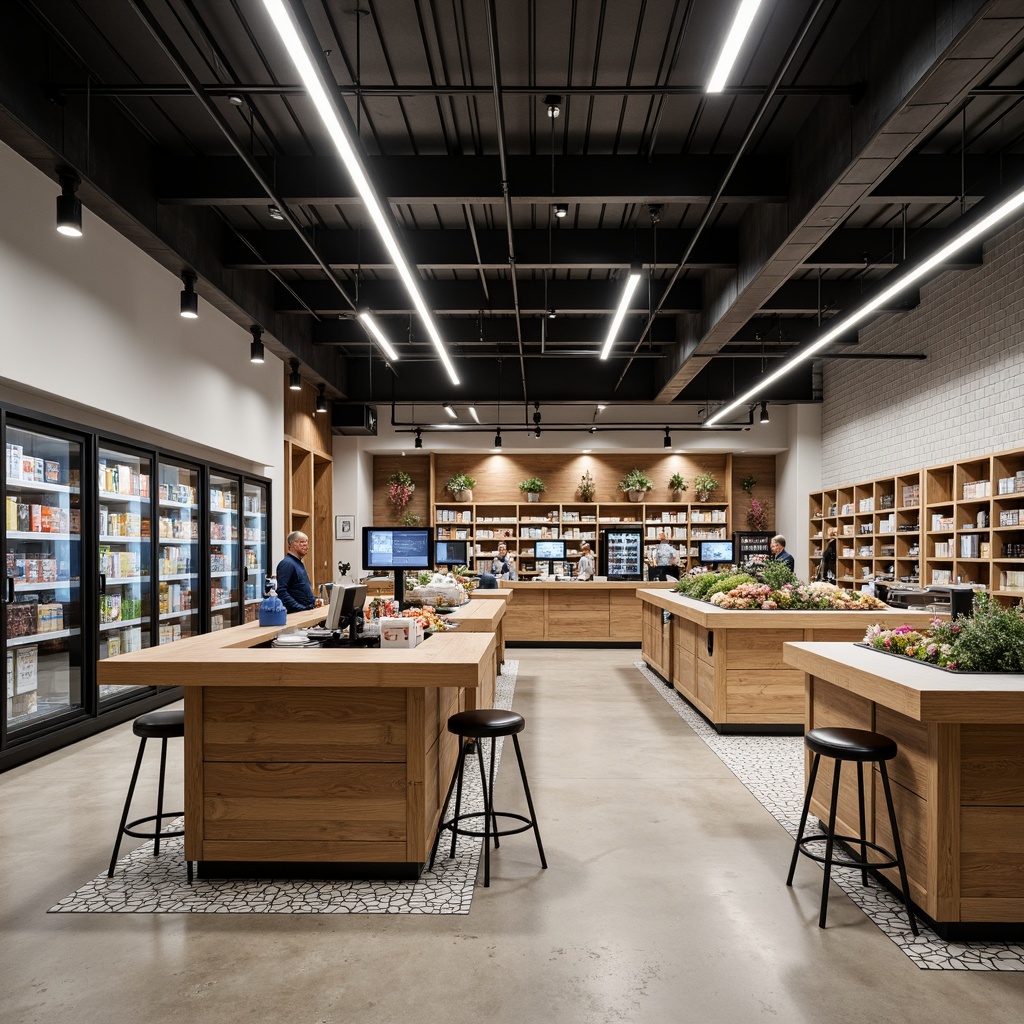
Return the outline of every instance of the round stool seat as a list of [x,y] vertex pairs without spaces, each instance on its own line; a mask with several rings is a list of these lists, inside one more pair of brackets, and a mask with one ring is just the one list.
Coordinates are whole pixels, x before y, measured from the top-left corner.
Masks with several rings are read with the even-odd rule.
[[511,711],[495,709],[478,709],[458,713],[450,717],[447,724],[449,732],[462,737],[478,738],[501,737],[509,736],[522,732],[526,725],[523,716]]
[[845,728],[820,728],[809,731],[805,736],[805,746],[814,753],[835,759],[859,762],[892,760],[897,755],[897,743],[889,738],[880,734],[864,730]]
[[160,739],[171,738],[183,738],[185,730],[184,719],[184,710],[171,710],[169,711],[154,711],[141,715],[134,721],[133,728],[134,734],[139,737]]

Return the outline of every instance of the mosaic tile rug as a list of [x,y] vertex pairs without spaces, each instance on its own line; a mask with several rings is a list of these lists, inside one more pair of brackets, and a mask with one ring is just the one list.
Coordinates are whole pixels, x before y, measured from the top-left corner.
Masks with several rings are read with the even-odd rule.
[[[482,847],[481,839],[461,836],[453,859],[444,856],[450,845],[442,842],[433,871],[424,871],[419,880],[301,880],[261,879],[253,880],[197,879],[190,886],[186,879],[182,837],[162,840],[160,857],[152,857],[152,843],[146,843],[119,860],[112,879],[104,873],[59,902],[47,912],[57,913],[380,914],[469,914]],[[519,661],[507,659],[496,682],[495,707],[511,710]],[[478,772],[466,772],[463,800],[469,810],[482,810],[483,802]],[[182,827],[180,819],[167,825],[168,832]],[[500,766],[501,740],[496,747],[496,760]]]
[[[804,797],[803,738],[798,736],[721,735],[687,702],[643,662],[637,661],[636,667],[680,717],[712,750],[762,805],[796,839]],[[862,888],[858,872],[833,869],[832,880],[919,968],[929,970],[1024,971],[1024,945],[1007,943],[949,942],[939,937],[922,922],[918,922],[921,934],[915,937],[911,931],[901,901],[876,883]],[[788,863],[780,866],[780,884],[784,883]],[[816,826],[816,820],[809,817],[809,827]],[[816,863],[802,857],[801,864]]]

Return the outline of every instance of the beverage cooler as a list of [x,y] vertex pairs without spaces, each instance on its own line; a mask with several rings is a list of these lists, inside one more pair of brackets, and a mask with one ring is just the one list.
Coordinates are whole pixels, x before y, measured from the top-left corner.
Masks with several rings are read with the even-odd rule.
[[241,623],[240,594],[241,566],[239,539],[239,497],[240,483],[238,478],[211,472],[209,479],[209,529],[208,563],[210,586],[210,632],[232,627]]
[[264,483],[245,479],[243,487],[242,521],[244,604],[244,622],[257,620],[260,603],[265,595],[267,579],[270,573],[269,536],[269,487]]
[[4,548],[7,571],[2,612],[2,638],[6,659],[6,703],[3,721],[5,744],[17,743],[33,732],[56,728],[60,722],[83,717],[86,712],[82,618],[82,473],[87,437],[21,422],[12,416],[6,419],[6,468],[4,486],[6,521]]
[[642,527],[609,527],[601,530],[600,555],[600,574],[610,580],[638,581],[643,579],[644,559]]
[[6,467],[0,485],[6,528],[0,536],[7,573],[0,599],[0,638],[7,669],[6,696],[0,714],[0,771],[180,698],[180,690],[150,686],[143,675],[136,686],[98,686],[96,667],[102,660],[256,619],[270,568],[270,482],[182,458],[70,423],[42,420],[32,413],[0,406],[0,429],[6,444]]

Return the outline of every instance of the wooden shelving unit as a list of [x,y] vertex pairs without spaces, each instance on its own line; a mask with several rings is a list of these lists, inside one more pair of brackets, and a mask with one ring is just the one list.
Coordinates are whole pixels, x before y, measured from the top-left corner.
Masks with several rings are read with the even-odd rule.
[[300,530],[308,535],[310,544],[305,566],[314,587],[333,580],[333,465],[329,417],[315,412],[317,393],[311,385],[305,383],[301,392],[295,392],[288,389],[286,373],[284,382],[285,414],[284,464],[287,468],[284,501],[286,520],[285,536],[292,531]]
[[834,538],[837,546],[836,576],[839,584],[852,585],[877,579],[925,585],[954,583],[975,584],[1006,602],[1024,600],[1024,448],[934,466],[868,482],[809,494],[810,575],[815,575],[827,544]]

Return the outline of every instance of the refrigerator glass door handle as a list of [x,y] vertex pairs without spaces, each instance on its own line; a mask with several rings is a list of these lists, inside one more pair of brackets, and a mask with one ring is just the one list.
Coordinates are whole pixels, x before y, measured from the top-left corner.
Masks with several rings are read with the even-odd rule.
[[107,578],[107,573],[101,573],[99,578],[100,582],[100,593],[106,595]]
[[14,603],[15,597],[15,581],[13,575],[8,575],[7,579],[6,598],[7,603]]

